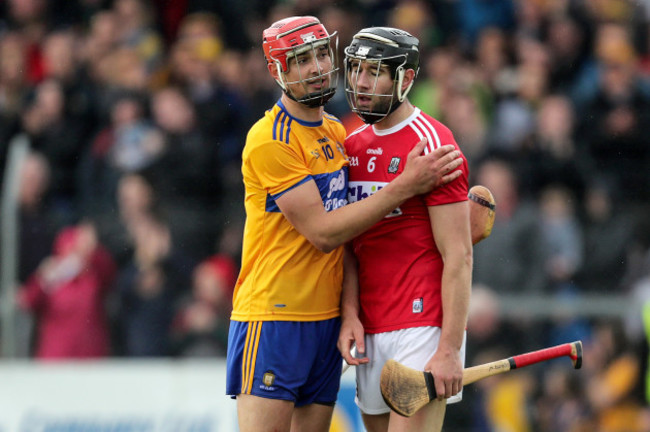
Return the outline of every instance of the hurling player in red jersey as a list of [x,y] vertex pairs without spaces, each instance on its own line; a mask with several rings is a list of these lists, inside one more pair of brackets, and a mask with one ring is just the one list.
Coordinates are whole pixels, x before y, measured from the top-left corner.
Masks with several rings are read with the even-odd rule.
[[[471,289],[472,253],[468,201],[468,165],[463,155],[460,177],[430,192],[407,200],[371,228],[350,242],[358,264],[358,275],[346,274],[342,302],[342,328],[338,343],[340,351],[348,363],[357,365],[357,401],[368,431],[441,431],[447,402],[459,401],[461,397],[466,323]],[[449,143],[460,151],[449,129],[411,104],[406,97],[416,77],[419,67],[418,39],[403,30],[383,27],[365,28],[357,33],[345,51],[346,94],[351,108],[367,123],[350,134],[344,143],[350,161],[348,199],[351,203],[364,200],[388,185],[402,172],[407,153],[423,138],[427,139],[425,154]],[[390,411],[380,394],[380,372],[385,362],[392,358],[412,368],[433,372],[438,398],[408,419]],[[349,354],[353,342],[360,354],[356,359]]]

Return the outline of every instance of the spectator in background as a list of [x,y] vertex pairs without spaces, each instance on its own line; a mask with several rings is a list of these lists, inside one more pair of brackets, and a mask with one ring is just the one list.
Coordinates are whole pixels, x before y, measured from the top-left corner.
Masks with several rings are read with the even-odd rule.
[[114,208],[114,202],[119,178],[126,173],[134,173],[146,169],[159,159],[165,150],[165,143],[162,132],[145,116],[146,100],[140,93],[124,91],[116,94],[110,109],[110,123],[97,133],[81,160],[79,173],[82,207],[87,214],[99,215]]
[[411,93],[413,102],[417,106],[421,107],[421,110],[435,118],[442,118],[442,112],[444,104],[445,94],[454,74],[460,62],[459,56],[456,50],[449,48],[442,47],[432,51],[428,57],[423,58],[423,64],[420,71],[419,79],[414,85]]
[[595,85],[597,80],[597,64],[590,51],[591,47],[591,35],[584,16],[576,12],[565,12],[549,15],[544,40],[549,52],[550,68],[549,85],[551,91],[566,95],[575,103],[579,101],[582,93],[589,91],[589,88]]
[[499,98],[496,102],[490,137],[490,148],[512,154],[518,153],[525,143],[534,133],[536,113],[541,100],[546,93],[548,85],[548,55],[544,46],[536,39],[523,35],[516,38],[516,64],[507,68],[498,68],[498,72],[495,76],[495,90],[499,93]]
[[480,243],[474,246],[474,266],[473,279],[474,283],[488,284],[500,293],[541,294],[545,287],[545,276],[544,269],[539,263],[543,262],[544,253],[540,227],[539,210],[534,202],[519,195],[517,176],[511,164],[506,161],[493,158],[481,162],[475,170],[473,184],[481,184],[491,190],[498,205],[494,224],[489,241]]
[[480,36],[481,31],[488,27],[493,27],[504,31],[513,29],[515,24],[515,2],[512,0],[493,0],[489,1],[475,0],[461,0],[456,3],[456,12],[458,16],[460,28],[460,35],[465,46],[473,46]]
[[195,107],[197,126],[219,146],[219,156],[223,164],[234,163],[239,164],[243,143],[244,127],[241,123],[244,111],[242,96],[220,82],[217,68],[222,50],[222,39],[219,21],[216,16],[206,13],[198,13],[186,16],[180,24],[177,39],[170,49],[168,84],[181,87]]
[[179,88],[170,87],[157,90],[152,96],[151,109],[154,124],[163,134],[164,150],[158,159],[143,171],[151,182],[168,219],[171,231],[177,246],[198,259],[202,259],[214,252],[214,246],[218,238],[220,200],[221,160],[219,156],[219,147],[221,143],[213,141],[211,136],[198,127],[196,108]]
[[22,118],[22,125],[30,140],[32,148],[42,153],[47,159],[51,167],[52,182],[50,192],[52,201],[53,211],[61,216],[67,224],[74,223],[78,218],[79,213],[78,204],[78,193],[75,175],[78,168],[79,154],[84,150],[83,127],[78,121],[67,114],[65,108],[67,102],[61,83],[54,79],[47,79],[40,83],[35,89],[33,97],[23,113]]
[[139,224],[158,211],[158,201],[154,190],[146,178],[139,174],[130,173],[120,176],[117,188],[116,209],[96,216],[98,231],[102,242],[112,254],[121,269],[132,260],[135,247],[135,231]]
[[60,226],[47,210],[47,195],[50,185],[50,168],[46,159],[40,154],[36,152],[30,152],[26,158],[20,171],[20,181],[18,195],[20,214],[19,220],[20,232],[19,242],[20,248],[18,280],[23,284],[27,279],[34,272],[42,261],[50,254],[55,234],[59,230]]
[[433,11],[431,2],[420,0],[402,0],[398,7],[391,9],[386,20],[386,25],[395,28],[399,28],[411,34],[421,41],[421,47],[425,49],[435,46],[439,43],[440,36],[438,33],[438,28],[434,23]]
[[44,260],[35,272],[21,288],[18,294],[18,304],[33,314],[36,319],[36,336],[35,357],[42,360],[98,358],[109,356],[111,351],[105,301],[112,284],[116,269],[113,259],[98,241],[94,226],[85,222],[78,225],[65,227],[57,236],[51,255]]
[[534,408],[536,412],[535,423],[540,431],[558,431],[585,432],[598,430],[593,420],[590,408],[586,401],[586,391],[581,381],[581,377],[572,370],[557,364],[550,364],[543,373],[540,394]]
[[228,331],[230,314],[232,310],[231,300],[237,275],[237,269],[233,259],[226,255],[213,255],[202,262],[193,270],[192,290],[176,313],[172,329],[172,335],[174,346],[174,354],[183,357],[197,357],[214,356],[225,357],[228,339]]
[[641,360],[632,347],[624,345],[626,339],[619,322],[603,322],[595,326],[594,338],[584,348],[584,356],[590,360],[583,365],[587,399],[594,416],[595,426],[594,430],[604,430],[610,432],[644,432],[648,431],[648,425],[645,421],[647,415],[643,408],[645,404],[642,398]]
[[547,290],[556,293],[564,291],[574,291],[578,288],[574,286],[573,281],[576,273],[583,261],[583,235],[576,212],[575,199],[568,189],[562,186],[554,185],[549,185],[542,190],[539,202],[542,242],[545,250],[544,270],[546,274]]
[[86,73],[81,67],[82,58],[77,51],[82,43],[75,30],[54,30],[44,37],[42,45],[42,52],[43,74],[46,79],[53,79],[58,81],[62,87],[66,103],[65,112],[74,122],[78,122],[82,127],[81,137],[85,142],[94,131],[93,126],[96,113],[93,101],[95,89]]
[[489,120],[492,115],[493,103],[492,97],[486,85],[479,80],[477,68],[469,62],[463,61],[456,66],[453,74],[449,76],[447,87],[444,91],[441,103],[442,116],[454,133],[458,141],[462,143],[463,152],[467,155],[471,171],[476,164],[488,151]]
[[115,11],[110,10],[102,10],[94,14],[89,21],[88,29],[83,40],[81,42],[81,54],[83,66],[87,75],[93,80],[98,79],[102,73],[98,67],[102,59],[119,46],[119,38],[117,18]]
[[584,104],[584,114],[581,118],[580,141],[585,146],[584,153],[591,156],[592,170],[611,178],[619,196],[629,203],[635,200],[645,201],[649,199],[650,172],[647,168],[650,163],[650,148],[647,144],[646,124],[650,124],[650,94],[648,83],[639,73],[636,63],[637,56],[626,28],[619,24],[605,23],[598,27],[595,49],[600,68],[598,84],[593,94]]
[[576,279],[581,288],[584,292],[599,293],[607,293],[618,292],[622,288],[629,254],[633,245],[634,226],[630,222],[630,214],[622,209],[614,194],[611,186],[608,182],[595,178],[591,182],[586,191],[584,203],[584,216],[582,222],[584,230],[584,253],[588,258],[580,266]]
[[480,32],[477,42],[469,53],[473,62],[477,64],[477,72],[479,73],[480,79],[495,95],[495,99],[500,99],[504,95],[512,92],[517,81],[513,79],[511,66],[512,48],[508,42],[508,34],[501,29],[494,27],[487,27]]
[[6,20],[4,24],[10,29],[19,32],[22,36],[25,44],[26,66],[21,72],[25,77],[26,81],[33,85],[39,83],[43,78],[43,69],[40,45],[49,28],[51,16],[48,9],[49,3],[45,0],[8,0],[6,3]]
[[578,201],[582,200],[589,170],[585,155],[578,151],[575,128],[576,114],[569,98],[560,94],[547,94],[540,100],[536,113],[536,120],[533,133],[523,144],[516,156],[518,169],[522,190],[525,195],[537,197],[542,189],[552,183],[563,185],[572,191]]
[[24,100],[28,91],[27,81],[24,72],[26,68],[27,58],[24,37],[18,32],[5,32],[0,39],[0,178],[4,178],[4,168],[10,140],[20,129],[20,115],[24,105]]
[[128,357],[158,357],[171,355],[171,346],[170,331],[174,313],[174,307],[181,293],[186,292],[191,285],[190,274],[194,264],[175,249],[167,223],[154,214],[139,221],[133,228],[135,244],[134,256],[130,262],[121,268],[117,281],[117,342],[120,353]]
[[143,0],[113,0],[112,10],[115,12],[117,36],[119,43],[124,47],[134,50],[144,63],[147,75],[151,75],[161,64],[164,52],[163,51],[162,38],[154,28],[154,9],[151,1]]

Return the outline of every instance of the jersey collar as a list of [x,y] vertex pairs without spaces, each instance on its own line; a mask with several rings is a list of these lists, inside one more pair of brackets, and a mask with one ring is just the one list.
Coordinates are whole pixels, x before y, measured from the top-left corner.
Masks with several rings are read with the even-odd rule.
[[280,99],[277,102],[277,104],[284,113],[288,116],[294,121],[295,121],[301,125],[308,127],[317,127],[322,125],[323,124],[323,120],[313,122],[302,120],[298,118],[291,115],[286,108]]
[[400,130],[405,127],[410,123],[418,116],[419,116],[421,111],[419,108],[415,107],[415,108],[412,114],[401,122],[394,126],[390,128],[386,129],[377,129],[375,125],[372,125],[373,131],[377,136],[384,136],[392,134]]

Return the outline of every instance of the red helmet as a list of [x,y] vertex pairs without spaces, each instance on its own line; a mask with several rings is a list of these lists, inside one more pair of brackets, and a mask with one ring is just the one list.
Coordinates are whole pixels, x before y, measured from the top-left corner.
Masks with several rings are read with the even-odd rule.
[[[334,51],[329,43],[336,33],[330,35],[322,24],[315,16],[294,16],[277,21],[263,32],[263,51],[269,67],[276,66],[280,78],[278,83],[289,97],[310,106],[322,106],[333,96],[336,86],[336,74],[338,70],[335,60]],[[314,77],[301,77],[299,81],[287,82],[283,76],[288,70],[288,59],[326,45],[333,63],[331,71],[319,71],[319,77],[330,80],[330,85],[319,92],[309,94],[297,99],[288,88],[287,84],[303,83],[308,79],[314,79]]]

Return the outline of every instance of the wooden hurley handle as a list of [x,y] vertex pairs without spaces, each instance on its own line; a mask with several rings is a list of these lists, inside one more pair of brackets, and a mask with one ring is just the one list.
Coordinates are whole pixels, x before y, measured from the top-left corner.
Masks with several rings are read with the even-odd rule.
[[506,372],[513,369],[520,368],[555,358],[566,356],[570,357],[575,369],[579,369],[582,364],[582,341],[577,341],[560,345],[518,355],[509,358],[488,363],[464,369],[463,374],[463,385],[469,384],[484,378],[494,375]]

